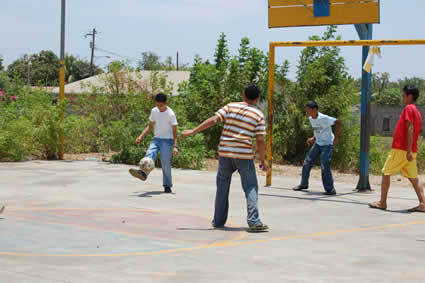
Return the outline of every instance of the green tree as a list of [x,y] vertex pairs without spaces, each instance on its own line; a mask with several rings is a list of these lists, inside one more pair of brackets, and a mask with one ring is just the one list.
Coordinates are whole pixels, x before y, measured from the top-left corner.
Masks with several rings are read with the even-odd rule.
[[156,53],[149,51],[147,52],[142,52],[142,59],[140,60],[139,61],[137,65],[137,70],[159,70],[161,69],[160,56],[159,57]]
[[403,106],[401,96],[402,98],[402,90],[405,85],[414,85],[419,89],[420,95],[416,103],[417,105],[421,106],[425,105],[425,96],[423,95],[425,92],[425,80],[421,78],[417,77],[407,78],[401,79],[396,82],[389,80],[389,75],[386,73],[382,74],[378,73],[375,77],[372,77],[372,83],[374,94],[374,101],[377,105],[388,106]]
[[402,106],[402,97],[400,89],[397,87],[395,88],[386,88],[380,91],[379,96],[378,94],[375,98],[375,103],[379,105],[386,106]]
[[165,60],[163,65],[165,66],[163,68],[167,71],[172,71],[176,69],[176,68],[173,62],[173,58],[171,56],[167,56]]
[[373,73],[371,77],[371,87],[372,95],[377,95],[379,96],[381,92],[389,86],[390,82],[390,77],[389,73],[385,72],[384,73],[376,72],[378,73]]
[[248,57],[249,55],[249,46],[250,42],[248,38],[247,37],[243,37],[241,40],[238,58],[240,64],[240,68],[243,69],[245,64],[249,59]]
[[25,55],[11,63],[8,67],[7,71],[10,77],[14,77],[16,74],[22,78],[27,78],[28,68],[28,63],[31,62],[30,76],[31,80],[31,85],[37,85],[39,84],[47,86],[57,86],[59,79],[59,59],[53,51],[47,50],[42,50],[39,54]]
[[244,81],[242,77],[242,73],[240,69],[240,61],[235,57],[233,57],[230,61],[227,76],[226,75],[225,91],[226,95],[230,96],[232,101],[235,101],[240,100],[240,92],[242,88],[243,90],[243,85]]
[[244,71],[247,81],[259,83],[257,82],[261,80],[262,71],[266,71],[267,69],[267,64],[264,63],[266,63],[268,58],[265,55],[262,51],[256,48],[250,48],[248,52],[248,55],[247,60],[244,67]]
[[107,69],[108,72],[111,73],[121,72],[126,70],[129,71],[133,71],[132,67],[130,66],[128,62],[119,60],[116,60],[112,61],[108,64]]
[[[81,59],[72,55],[66,54],[65,57],[65,80],[68,82],[72,82],[81,80],[87,78],[91,76],[91,69],[90,64],[87,60]],[[101,68],[95,65],[94,66],[94,73],[95,75],[99,74],[103,72]]]
[[3,63],[3,59],[1,55],[0,56],[0,71],[3,71],[4,69]]
[[216,68],[219,69],[223,68],[227,68],[229,61],[229,53],[227,44],[226,35],[223,33],[221,33],[218,42],[214,55]]

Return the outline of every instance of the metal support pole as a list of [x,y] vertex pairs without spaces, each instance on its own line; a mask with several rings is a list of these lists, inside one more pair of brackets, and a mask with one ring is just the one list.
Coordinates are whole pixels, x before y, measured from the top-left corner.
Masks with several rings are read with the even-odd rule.
[[93,28],[92,36],[91,47],[91,55],[90,68],[90,72],[91,76],[94,76],[94,56],[95,44],[95,40],[96,30],[97,29]]
[[61,7],[61,34],[60,57],[60,61],[59,84],[59,96],[60,118],[60,124],[59,137],[60,141],[59,148],[59,159],[63,159],[64,149],[64,133],[63,129],[64,113],[64,93],[65,71],[64,53],[65,45],[65,0],[62,0]]
[[[360,149],[360,172],[358,184],[355,190],[358,191],[371,191],[369,180],[369,156],[370,134],[370,113],[371,91],[371,74],[363,70],[363,66],[367,58],[370,47],[368,46],[362,46],[362,72],[361,95],[361,116]],[[372,24],[362,24],[360,25],[355,25],[357,31],[361,40],[372,40]]]
[[272,178],[272,148],[273,128],[274,102],[273,98],[274,94],[274,76],[275,54],[275,46],[270,43],[269,52],[269,70],[268,93],[268,111],[267,142],[267,162],[270,168],[270,172],[267,172],[266,182],[266,186],[271,186]]

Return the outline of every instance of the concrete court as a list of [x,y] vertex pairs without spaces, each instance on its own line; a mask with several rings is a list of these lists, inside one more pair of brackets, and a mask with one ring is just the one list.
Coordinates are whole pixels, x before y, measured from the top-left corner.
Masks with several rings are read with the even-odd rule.
[[230,195],[229,227],[224,230],[215,230],[210,227],[215,191],[215,172],[173,169],[175,194],[163,194],[161,185],[162,177],[161,170],[156,168],[145,183],[130,176],[127,171],[131,166],[110,164],[93,161],[33,161],[20,163],[0,163],[0,202],[6,205],[6,210],[0,217],[0,282],[425,282],[425,214],[404,212],[417,203],[413,189],[391,187],[388,211],[367,209],[367,203],[378,198],[379,188],[371,194],[352,193],[355,184],[336,183],[338,196],[322,196],[321,180],[311,180],[310,192],[295,192],[289,189],[298,183],[299,177],[273,177],[273,187],[263,187],[266,178],[260,175],[259,202],[261,219],[271,227],[268,233],[246,233],[246,206],[238,175],[234,175]]

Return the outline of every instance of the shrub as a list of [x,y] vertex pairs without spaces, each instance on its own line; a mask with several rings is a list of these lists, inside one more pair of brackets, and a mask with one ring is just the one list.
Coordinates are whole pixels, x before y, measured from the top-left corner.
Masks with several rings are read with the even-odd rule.
[[93,118],[93,115],[86,116],[76,115],[73,114],[66,117],[64,121],[64,128],[65,152],[70,153],[82,153],[95,152],[99,150],[99,139],[97,134],[99,130],[97,124]]
[[2,134],[0,136],[0,159],[5,159],[11,161],[23,161],[25,156],[34,153],[33,144],[31,137],[32,135],[32,126],[31,121],[24,117],[20,117],[6,122],[6,124],[0,123],[0,130]]

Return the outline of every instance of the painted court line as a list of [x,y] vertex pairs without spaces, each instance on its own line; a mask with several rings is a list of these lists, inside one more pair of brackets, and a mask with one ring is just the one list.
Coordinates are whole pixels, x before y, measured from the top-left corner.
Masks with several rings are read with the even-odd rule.
[[[9,252],[0,252],[0,255],[17,255],[32,256],[55,257],[73,257],[77,256],[81,257],[100,256],[106,257],[107,256],[141,255],[145,253],[157,253],[177,251],[182,251],[194,249],[204,248],[218,244],[224,244],[244,239],[247,235],[246,231],[241,231],[231,239],[215,243],[205,245],[167,250],[159,250],[147,252],[124,253],[98,254],[43,254],[31,253]],[[79,211],[83,210],[96,211],[120,211],[139,212],[156,213],[177,214],[202,218],[206,219],[210,219],[210,217],[192,213],[184,213],[168,210],[158,210],[143,208],[132,208],[128,209],[118,208],[91,208],[56,208],[35,207],[31,208],[9,208],[9,211],[51,211],[60,210]],[[65,226],[73,225],[48,221],[43,221],[43,223],[47,224]],[[235,228],[241,226],[232,222],[228,221],[229,228]],[[118,231],[119,234],[136,236],[136,234]],[[90,229],[90,227],[83,227],[86,229]],[[138,234],[140,236],[144,235]]]
[[46,254],[16,253],[10,252],[0,252],[0,255],[30,256],[53,257],[103,257],[124,256],[128,256],[161,254],[190,251],[203,249],[207,248],[218,247],[239,246],[244,245],[261,243],[294,239],[311,238],[321,236],[340,234],[358,232],[365,231],[369,231],[407,226],[425,224],[425,221],[420,221],[416,222],[412,222],[397,224],[393,224],[369,227],[349,229],[345,230],[338,230],[332,231],[307,234],[271,238],[258,240],[244,241],[235,242],[234,240],[226,241],[221,242],[212,244],[193,247],[173,249],[156,251],[135,253],[127,253],[105,254],[90,254],[68,255]]

